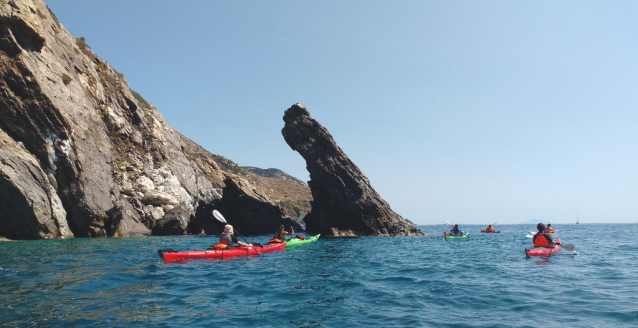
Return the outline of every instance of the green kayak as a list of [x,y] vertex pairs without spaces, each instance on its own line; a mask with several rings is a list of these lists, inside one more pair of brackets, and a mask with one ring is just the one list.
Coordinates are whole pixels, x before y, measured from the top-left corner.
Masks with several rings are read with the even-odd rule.
[[444,233],[445,239],[456,239],[467,238],[469,236],[469,232],[464,232],[463,234],[459,235],[453,235],[448,233]]
[[286,248],[293,246],[295,246],[310,243],[316,241],[320,236],[320,234],[318,234],[318,235],[304,239],[300,239],[295,237],[288,240],[287,241]]

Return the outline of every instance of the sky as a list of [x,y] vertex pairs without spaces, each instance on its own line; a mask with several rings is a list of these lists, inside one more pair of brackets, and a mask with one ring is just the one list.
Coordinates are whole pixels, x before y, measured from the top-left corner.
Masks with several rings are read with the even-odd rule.
[[277,168],[305,181],[309,179],[304,159],[287,145],[281,134],[284,111],[295,103],[303,103],[314,119],[327,128],[339,146],[362,171],[395,212],[418,224],[440,224],[443,220],[469,224],[518,223],[532,219],[555,223],[574,223],[578,214],[581,223],[638,223],[638,26],[636,1],[218,1],[197,0],[181,1],[149,0],[123,1],[45,0],[62,24],[77,37],[83,36],[94,52],[126,77],[129,86],[158,108],[171,126],[211,152],[227,157],[242,166]]

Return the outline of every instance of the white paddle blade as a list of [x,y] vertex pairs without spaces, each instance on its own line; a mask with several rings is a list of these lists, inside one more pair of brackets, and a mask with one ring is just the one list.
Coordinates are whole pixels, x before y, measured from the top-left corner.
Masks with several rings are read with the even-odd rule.
[[227,222],[223,216],[219,211],[215,210],[213,212],[213,216],[219,221],[223,223],[227,223]]
[[526,235],[527,238],[533,238],[533,235]]
[[442,221],[447,225],[452,226],[452,224],[451,224],[445,220]]
[[299,223],[302,219],[303,221],[303,219],[306,215],[306,213],[305,213],[301,215],[300,215],[296,221],[296,223]]

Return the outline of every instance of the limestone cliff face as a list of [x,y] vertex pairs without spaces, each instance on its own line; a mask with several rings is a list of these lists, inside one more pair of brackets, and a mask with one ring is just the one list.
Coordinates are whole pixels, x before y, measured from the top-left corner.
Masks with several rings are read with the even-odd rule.
[[285,124],[282,133],[288,145],[305,159],[310,176],[309,186],[313,197],[311,213],[305,217],[307,231],[329,236],[376,235],[415,235],[421,233],[399,215],[392,211],[390,207],[371,186],[367,178],[359,169],[343,152],[326,129],[313,119],[303,105],[295,104],[285,112],[284,118]]
[[[190,141],[169,126],[157,109],[128,87],[124,77],[93,53],[83,38],[77,39],[64,28],[41,0],[0,0],[0,235],[13,239],[25,239],[112,236],[118,237],[154,234],[179,234],[190,232],[191,221],[205,222],[213,217],[197,209],[213,207],[221,202],[226,180],[234,174],[220,169],[214,161],[184,152]],[[270,211],[274,202],[261,197],[255,211]]]

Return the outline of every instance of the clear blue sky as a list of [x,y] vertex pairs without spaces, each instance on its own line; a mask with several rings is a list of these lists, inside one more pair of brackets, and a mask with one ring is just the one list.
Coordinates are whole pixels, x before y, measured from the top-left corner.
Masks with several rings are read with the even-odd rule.
[[225,156],[242,166],[275,167],[301,179],[309,179],[302,157],[288,147],[281,134],[283,111],[295,102],[302,102],[371,181],[372,185],[397,213],[419,224],[440,223],[444,220],[465,223],[517,223],[534,218],[547,222],[575,222],[577,210],[582,222],[638,222],[638,1],[162,1],[158,0],[114,1],[51,0],[46,2],[64,26],[77,37],[84,36],[94,52],[126,76],[130,86],[155,105],[173,127],[212,152]]

